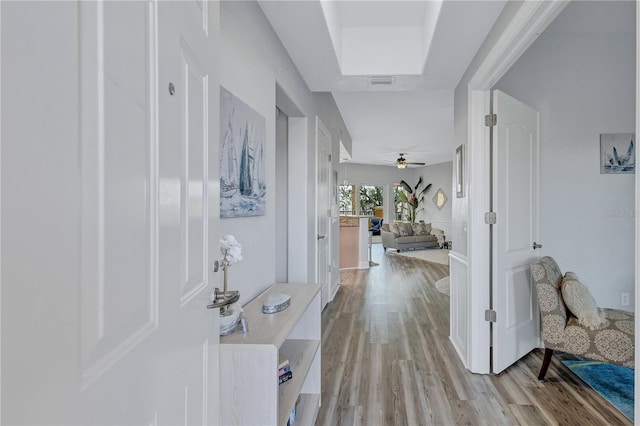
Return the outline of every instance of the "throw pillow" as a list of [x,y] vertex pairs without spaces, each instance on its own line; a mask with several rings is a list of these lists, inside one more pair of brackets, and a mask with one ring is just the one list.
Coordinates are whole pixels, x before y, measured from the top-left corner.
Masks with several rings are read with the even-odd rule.
[[600,316],[595,300],[585,285],[580,282],[576,274],[571,272],[567,272],[562,281],[561,288],[562,296],[566,306],[573,315],[577,317],[580,324],[592,330],[596,329],[607,321]]
[[388,224],[389,230],[389,231],[393,233],[395,237],[399,237],[400,235],[399,230],[396,224]]
[[413,231],[412,224],[403,222],[404,223],[399,223],[397,226],[400,236],[411,236],[413,235]]
[[431,233],[432,229],[432,225],[431,223],[427,223],[421,222],[424,224],[426,231],[427,235]]
[[430,235],[428,231],[427,233],[427,229],[424,223],[415,223],[412,225],[413,229],[413,235],[420,236]]

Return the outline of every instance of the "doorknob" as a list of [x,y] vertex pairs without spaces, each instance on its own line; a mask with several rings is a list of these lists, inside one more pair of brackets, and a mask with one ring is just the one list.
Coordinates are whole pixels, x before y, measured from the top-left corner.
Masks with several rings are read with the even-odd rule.
[[532,246],[534,250],[537,249],[542,248],[542,245],[537,243],[534,241]]
[[327,236],[323,235],[317,235],[317,239],[320,240],[325,238]]

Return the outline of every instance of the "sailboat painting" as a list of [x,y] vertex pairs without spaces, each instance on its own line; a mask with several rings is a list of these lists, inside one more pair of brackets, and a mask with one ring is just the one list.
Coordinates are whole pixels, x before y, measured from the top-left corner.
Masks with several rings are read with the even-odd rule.
[[266,184],[264,151],[265,135],[265,118],[245,103],[223,87],[221,87],[221,118],[220,151],[220,218],[228,218],[264,215],[266,211]]
[[623,134],[600,134],[601,156],[601,167],[600,174],[635,173],[635,135],[630,133]]

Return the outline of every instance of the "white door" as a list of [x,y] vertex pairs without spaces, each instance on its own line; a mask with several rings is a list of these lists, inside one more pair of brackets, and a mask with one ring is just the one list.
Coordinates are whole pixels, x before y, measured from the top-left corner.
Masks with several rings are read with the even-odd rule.
[[166,293],[160,304],[160,320],[165,327],[161,343],[165,350],[163,357],[167,370],[180,372],[173,378],[164,378],[162,382],[169,399],[162,398],[158,401],[167,414],[163,422],[191,424],[209,424],[218,422],[218,359],[217,346],[219,342],[218,311],[206,309],[213,286],[222,287],[220,275],[211,276],[214,283],[209,286],[209,273],[212,262],[219,257],[219,168],[218,121],[220,100],[216,60],[217,30],[214,23],[219,19],[219,2],[189,0],[189,1],[158,1],[159,51],[159,158],[159,285]]
[[321,286],[321,300],[322,308],[324,308],[330,299],[331,294],[330,282],[331,259],[329,245],[330,213],[330,191],[329,187],[330,183],[331,161],[330,155],[331,151],[331,137],[329,132],[319,119],[317,119],[317,169],[318,171],[317,186],[317,274],[318,282]]
[[539,112],[497,90],[493,94],[493,111],[498,117],[493,133],[493,210],[498,218],[493,228],[493,257],[492,300],[497,319],[492,328],[493,348],[493,373],[499,373],[539,345],[539,315],[533,286],[530,275],[530,264],[539,256],[534,244],[539,242]]
[[[188,424],[217,422],[217,312],[208,311],[207,264],[209,235],[217,229],[209,220],[207,185],[209,137],[218,133],[209,128],[209,106],[218,102],[217,96],[206,87],[215,52],[203,25],[214,20],[206,2],[90,2],[2,2],[2,149],[2,297],[2,424]],[[175,82],[175,96],[168,94],[168,81]]]

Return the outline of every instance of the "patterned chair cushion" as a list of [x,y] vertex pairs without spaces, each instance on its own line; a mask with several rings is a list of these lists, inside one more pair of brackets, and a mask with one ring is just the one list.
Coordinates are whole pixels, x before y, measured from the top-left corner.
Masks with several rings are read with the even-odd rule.
[[551,321],[555,324],[560,324],[564,327],[567,321],[567,316],[566,307],[563,301],[560,286],[563,277],[559,267],[553,258],[546,256],[535,262],[531,267],[532,275],[538,297],[539,305],[543,318],[543,337],[545,344],[548,340],[547,331],[547,327],[545,327],[545,321]]
[[587,286],[580,282],[576,274],[571,272],[567,272],[562,280],[561,289],[562,297],[565,304],[569,310],[578,320],[580,324],[593,330],[604,324],[606,320],[600,317],[597,305]]
[[591,330],[581,325],[576,317],[571,316],[565,328],[561,332],[561,343],[553,348],[561,351],[583,356],[588,358],[621,365],[634,369],[634,313],[615,309],[599,308],[599,315],[607,319],[601,326]]
[[[546,256],[533,263],[531,268],[533,281],[536,289],[542,320],[542,334],[544,342],[546,348],[583,356],[591,359],[603,361],[634,368],[635,339],[634,330],[634,313],[613,309],[598,309],[599,316],[606,319],[604,323],[592,330],[582,325],[576,317],[567,314],[561,291],[559,287],[563,279],[560,269],[553,258]],[[575,274],[567,273],[568,277],[575,278]]]

